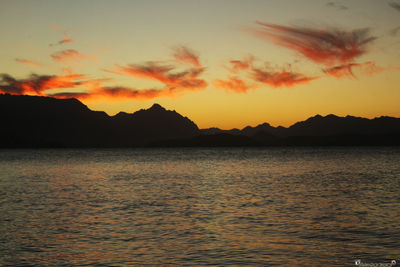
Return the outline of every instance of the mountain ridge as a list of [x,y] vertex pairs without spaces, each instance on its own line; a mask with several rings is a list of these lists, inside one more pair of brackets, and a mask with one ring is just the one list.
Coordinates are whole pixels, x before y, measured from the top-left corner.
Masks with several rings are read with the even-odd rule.
[[16,96],[3,93],[0,97],[0,122],[3,129],[0,133],[0,147],[111,147],[184,146],[258,146],[327,145],[400,145],[400,118],[382,116],[370,119],[348,115],[344,117],[340,117],[333,114],[322,116],[318,114],[303,121],[297,122],[288,127],[274,127],[265,122],[254,127],[248,126],[241,129],[222,130],[218,128],[199,129],[193,121],[175,111],[168,110],[156,103],[147,109],[141,109],[132,113],[120,112],[112,116],[102,111],[93,111],[76,99],[59,99],[37,96]]

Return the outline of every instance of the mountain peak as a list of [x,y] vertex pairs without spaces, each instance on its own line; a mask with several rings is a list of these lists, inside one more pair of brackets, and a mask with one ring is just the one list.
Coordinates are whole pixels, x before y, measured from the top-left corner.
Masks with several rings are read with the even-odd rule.
[[157,103],[154,103],[149,110],[156,111],[165,111],[166,109]]

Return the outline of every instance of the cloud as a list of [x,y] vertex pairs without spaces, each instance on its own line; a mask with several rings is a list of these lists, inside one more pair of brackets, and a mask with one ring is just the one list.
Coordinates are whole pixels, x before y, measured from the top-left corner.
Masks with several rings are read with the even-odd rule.
[[18,86],[17,83],[18,81],[10,75],[8,74],[0,74],[0,92],[4,93],[15,94],[23,94],[25,91],[23,87],[22,86]]
[[226,91],[226,92],[245,93],[249,90],[252,89],[256,88],[256,86],[250,86],[248,85],[242,80],[237,77],[230,77],[230,78],[226,80],[222,80],[218,79],[214,82],[214,87],[222,89]]
[[336,66],[331,68],[325,69],[323,71],[328,74],[337,78],[346,77],[355,77],[352,70],[354,66],[358,65],[354,63],[350,63],[350,64]]
[[88,56],[82,54],[78,51],[73,49],[67,49],[69,50],[64,50],[53,53],[51,56],[54,60],[67,65],[74,65],[79,64],[79,61],[89,59],[97,61],[97,57],[93,56],[92,55]]
[[[245,93],[250,90],[258,88],[261,84],[276,88],[279,87],[289,87],[310,82],[320,77],[309,77],[304,74],[295,72],[291,70],[291,66],[290,64],[285,68],[280,71],[276,71],[267,61],[263,69],[255,66],[254,57],[251,56],[243,60],[233,60],[229,61],[230,66],[226,67],[231,73],[236,74],[240,73],[242,77],[235,75],[231,76],[226,79],[218,79],[213,82],[214,86],[227,92]],[[250,85],[249,81],[254,84]]]
[[333,2],[328,2],[326,5],[326,6],[336,8],[340,10],[347,10],[348,8],[349,7]]
[[55,46],[60,45],[73,43],[72,37],[68,36],[67,32],[60,27],[56,25],[50,25],[49,27],[55,31],[58,32],[62,32],[64,36],[65,37],[61,40],[55,43],[50,44],[49,46]]
[[169,72],[175,68],[171,65],[162,65],[159,63],[150,61],[152,62],[147,62],[141,65],[139,64],[131,64],[124,67],[116,64],[116,70],[102,70],[110,73],[117,74],[123,76],[129,76],[136,77],[144,79],[156,80],[165,83],[169,83],[171,79],[168,75],[168,71]]
[[[0,75],[0,92],[14,94],[26,94],[48,96],[58,98],[68,98],[89,99],[102,97],[115,98],[149,99],[159,97],[170,97],[182,95],[186,91],[192,91],[204,89],[208,85],[207,82],[199,77],[204,71],[204,69],[199,62],[198,56],[185,47],[179,47],[175,52],[174,57],[180,62],[184,64],[188,64],[193,67],[182,70],[175,66],[157,62],[147,62],[143,64],[133,64],[125,66],[116,65],[115,70],[103,70],[114,74],[158,81],[162,83],[163,87],[159,89],[139,89],[120,86],[104,86],[103,83],[113,81],[112,79],[90,79],[84,75],[76,73],[70,68],[63,69],[63,75],[41,75],[33,74],[29,77],[25,79],[17,79],[7,74]],[[87,59],[88,57],[72,49],[56,52],[50,56],[55,60],[70,65],[76,61]],[[53,89],[72,89],[71,91],[63,92],[54,92]],[[85,89],[82,91],[76,91],[81,89]]]
[[176,67],[169,65],[163,65],[159,63],[155,62],[148,62],[141,65],[139,64],[133,64],[123,67],[116,64],[117,70],[103,70],[108,72],[120,75],[129,76],[145,79],[154,80],[158,81],[164,84],[170,88],[203,88],[207,86],[207,84],[204,80],[197,78],[205,70],[202,68],[194,68],[179,72],[172,72]]
[[47,96],[58,98],[67,98],[88,99],[92,99],[101,97],[105,97],[109,99],[131,99],[142,100],[153,99],[159,97],[169,97],[178,96],[184,92],[181,90],[169,88],[161,89],[138,89],[126,87],[118,86],[110,86],[108,87],[100,87],[93,91],[85,92],[63,92],[59,93],[47,94]]
[[281,86],[291,87],[296,85],[301,84],[307,83],[318,78],[319,77],[308,77],[303,74],[285,70],[279,71],[274,71],[264,70],[257,68],[252,69],[253,78],[257,81],[261,83],[266,84],[273,87],[283,87]]
[[159,97],[172,96],[175,94],[174,90],[168,89],[159,90],[157,89],[148,89],[140,90],[124,87],[105,87],[98,93],[104,96],[110,96],[114,98],[122,98],[143,99],[151,99]]
[[18,58],[15,58],[15,62],[16,61],[22,64],[30,66],[37,68],[39,68],[43,66],[41,65],[40,64],[30,60]]
[[241,71],[249,69],[251,67],[254,60],[255,59],[251,56],[248,57],[242,60],[230,60],[229,62],[229,66],[224,67],[229,70],[231,73],[236,74],[240,72]]
[[82,84],[82,80],[87,78],[83,75],[79,74],[74,74],[61,76],[53,75],[40,75],[34,74],[30,75],[27,79],[16,79],[10,75],[6,74],[0,74],[0,91],[4,93],[15,94],[24,94],[43,95],[47,95],[45,91],[51,89],[74,88]]
[[61,40],[55,43],[49,44],[49,46],[55,46],[64,44],[68,44],[73,43],[73,41],[71,37],[70,37],[66,34],[64,34],[64,38]]
[[164,89],[192,89],[190,90],[203,89],[208,85],[207,82],[199,77],[203,73],[205,69],[200,63],[199,56],[186,47],[180,46],[176,48],[175,47],[173,55],[180,63],[187,64],[193,67],[183,70],[178,70],[177,66],[170,64],[161,63],[156,61],[149,61],[142,64],[132,64],[125,66],[123,66],[116,64],[116,69],[112,70],[102,70],[107,72],[119,75],[128,76],[142,79],[153,80],[163,83],[165,87]]
[[93,93],[85,92],[63,92],[59,93],[55,93],[51,94],[52,93],[45,95],[47,96],[62,99],[76,98],[77,99],[85,99],[89,98],[93,96]]
[[201,68],[202,67],[200,63],[198,55],[197,55],[192,51],[186,47],[185,46],[181,46],[176,48],[175,47],[175,52],[173,55],[178,61],[189,64],[197,68]]
[[[187,48],[182,46],[175,49],[174,57],[181,63],[190,66],[190,68],[182,69],[174,65],[157,62],[146,62],[142,64],[132,64],[125,66],[116,65],[115,70],[102,70],[114,74],[158,81],[164,85],[158,89],[139,89],[121,86],[103,86],[104,82],[114,81],[111,79],[90,79],[84,75],[75,73],[72,69],[68,68],[63,69],[63,75],[41,75],[33,74],[29,77],[25,79],[17,79],[7,74],[0,75],[0,92],[15,94],[26,94],[48,96],[58,98],[69,98],[74,97],[80,99],[89,99],[101,97],[116,98],[149,99],[159,97],[169,97],[182,95],[186,91],[191,91],[202,90],[208,85],[206,81],[199,77],[205,70],[200,63],[198,56]],[[54,60],[68,65],[72,65],[78,61],[90,58],[73,49],[68,49],[57,52],[51,55]],[[71,91],[63,92],[58,91],[54,92],[53,89],[72,89]],[[77,91],[83,89],[83,91]]]
[[400,29],[400,26],[399,26],[397,27],[396,27],[391,30],[390,30],[389,34],[392,36],[396,36]]
[[57,52],[52,54],[51,57],[56,61],[61,62],[65,64],[70,65],[73,61],[82,60],[86,58],[84,55],[77,51],[72,49],[70,49],[68,50],[59,51]]
[[395,9],[400,12],[400,4],[395,2],[392,2],[388,3],[390,7],[391,7]]
[[251,31],[258,36],[274,42],[276,44],[296,51],[316,63],[323,64],[327,66],[332,66],[336,64],[346,64],[363,55],[368,52],[366,46],[377,38],[370,36],[368,28],[358,29],[351,31],[320,29],[315,29],[296,27],[292,27],[256,22],[263,29],[252,29]]
[[[182,70],[177,67],[177,66],[154,61],[149,61],[142,64],[131,64],[126,66],[122,66],[117,64],[115,70],[102,70],[107,72],[119,75],[157,81],[165,86],[161,89],[149,89],[148,91],[142,92],[142,90],[134,90],[126,91],[124,87],[113,87],[119,90],[113,90],[109,92],[116,92],[123,95],[143,97],[149,97],[154,95],[161,96],[174,94],[188,90],[200,90],[205,88],[208,84],[205,80],[200,78],[205,69],[200,63],[198,55],[193,52],[184,46],[181,46],[175,49],[173,56],[181,63],[190,65],[192,67]],[[125,90],[120,90],[122,88]]]
[[322,70],[327,74],[337,78],[347,77],[348,78],[356,78],[356,75],[354,73],[355,69],[356,70],[360,71],[365,75],[371,76],[377,73],[381,72],[385,70],[385,68],[376,66],[375,62],[368,61],[370,62],[358,63],[351,63],[337,66],[330,68]]
[[[25,94],[30,95],[47,96],[57,98],[66,98],[89,99],[97,98],[101,97],[114,98],[149,99],[160,97],[170,97],[182,95],[186,90],[195,90],[203,88],[208,84],[205,81],[197,79],[180,79],[178,85],[172,84],[161,89],[140,89],[118,86],[103,86],[103,83],[113,81],[110,79],[90,79],[84,75],[75,73],[67,68],[66,75],[41,75],[33,74],[25,79],[17,79],[7,74],[0,74],[0,92],[17,95],[21,95]],[[52,89],[73,89],[74,91],[60,92],[53,92]],[[198,75],[193,72],[183,75]],[[74,90],[85,89],[78,92]]]

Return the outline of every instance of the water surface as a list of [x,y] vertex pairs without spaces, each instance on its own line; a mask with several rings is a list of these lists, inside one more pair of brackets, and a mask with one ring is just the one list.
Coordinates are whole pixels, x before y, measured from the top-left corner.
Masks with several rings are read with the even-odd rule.
[[253,265],[276,266],[352,266],[357,258],[372,262],[383,262],[400,257],[400,148],[234,148],[230,149],[184,148],[178,149],[134,149],[20,150],[0,150],[0,265],[11,266],[20,265],[35,266],[64,265],[84,266],[177,265]]

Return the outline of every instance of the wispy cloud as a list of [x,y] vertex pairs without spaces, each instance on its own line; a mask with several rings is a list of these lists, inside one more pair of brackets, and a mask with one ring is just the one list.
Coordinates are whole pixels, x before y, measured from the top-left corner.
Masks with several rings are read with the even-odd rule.
[[368,28],[358,29],[352,31],[321,29],[316,29],[297,27],[292,27],[266,23],[256,22],[262,28],[252,29],[250,30],[259,37],[264,38],[276,44],[296,51],[316,63],[323,64],[327,66],[332,66],[338,63],[343,64],[351,62],[356,58],[361,56],[368,52],[367,45],[374,41],[376,37],[371,36]]
[[181,91],[172,89],[142,89],[140,90],[132,88],[122,87],[103,87],[101,91],[99,91],[99,95],[106,96],[114,98],[128,98],[142,100],[151,99],[159,97],[172,97],[177,95],[182,92]]
[[152,99],[160,97],[172,97],[182,95],[183,91],[178,89],[167,88],[161,89],[138,89],[129,87],[117,86],[102,86],[93,91],[81,92],[63,92],[59,93],[47,94],[47,96],[58,98],[68,98],[89,99],[93,99],[105,97],[109,99],[130,99],[143,100]]
[[358,63],[353,63],[342,65],[337,66],[330,68],[322,70],[329,75],[338,78],[346,77],[349,78],[356,78],[356,76],[354,72],[356,70],[361,71],[364,75],[371,76],[377,73],[381,72],[385,70],[385,68],[377,66],[375,62],[369,61],[370,62]]
[[202,67],[200,63],[198,55],[196,55],[196,53],[192,51],[188,48],[184,46],[180,46],[176,48],[175,47],[175,52],[173,55],[178,61],[192,65],[197,68],[201,68]]
[[50,44],[49,46],[55,46],[64,44],[68,44],[73,43],[73,41],[71,37],[70,37],[66,34],[64,34],[64,38],[61,40],[55,43]]
[[42,95],[46,95],[45,91],[51,89],[70,88],[74,88],[81,84],[83,79],[88,78],[83,75],[79,74],[74,74],[61,76],[53,75],[43,75],[33,74],[29,77],[25,79],[17,79],[8,74],[0,74],[0,91],[4,93],[17,94],[25,94]]
[[175,68],[171,65],[163,65],[157,62],[150,61],[143,64],[131,64],[127,66],[121,66],[116,63],[116,70],[102,70],[107,72],[124,76],[129,76],[136,77],[144,79],[156,80],[161,82],[166,83],[170,82],[170,76],[167,74]]
[[[187,69],[181,70],[175,65],[162,63],[154,61],[146,62],[142,64],[131,64],[126,66],[116,65],[116,68],[111,70],[102,70],[114,74],[133,77],[141,79],[154,80],[163,84],[164,88],[157,90],[151,90],[146,93],[145,96],[154,95],[169,95],[168,91],[174,92],[189,90],[200,90],[205,88],[208,84],[205,80],[200,78],[200,76],[204,71],[204,67],[200,64],[199,57],[187,48],[182,46],[176,49],[175,50],[173,55],[179,62],[193,66],[193,67]],[[127,94],[125,90],[114,90],[120,94]],[[133,90],[134,93],[129,92],[129,94],[140,95],[137,91]],[[121,87],[117,87],[116,88],[121,89]]]
[[283,87],[281,86],[290,87],[295,86],[295,85],[308,83],[318,78],[319,77],[309,77],[303,74],[285,70],[279,71],[272,71],[267,69],[253,68],[252,70],[253,78],[257,81],[261,83],[266,84],[273,87]]
[[[133,77],[161,82],[164,85],[159,89],[152,88],[148,89],[140,89],[122,86],[104,86],[104,82],[110,82],[114,80],[110,79],[91,79],[84,75],[76,73],[69,68],[63,70],[64,75],[41,75],[33,74],[29,77],[25,79],[17,79],[7,74],[0,75],[0,92],[14,94],[29,94],[34,95],[49,96],[57,98],[69,98],[74,97],[80,99],[92,99],[101,97],[116,98],[149,99],[159,97],[173,97],[182,95],[185,91],[191,91],[202,90],[207,86],[207,82],[199,77],[205,71],[199,61],[197,56],[188,49],[180,47],[178,53],[176,50],[175,58],[185,65],[188,64],[192,67],[181,70],[177,66],[156,62],[148,62],[141,64],[133,64],[125,66],[116,65],[115,70],[103,70],[114,74]],[[54,60],[70,65],[76,61],[89,58],[75,50],[70,49],[57,52],[51,55]],[[53,91],[53,89],[72,89],[65,92]]]
[[202,74],[203,70],[202,68],[189,69],[184,71],[178,72],[173,72],[175,69],[175,67],[170,65],[163,65],[159,63],[155,62],[148,62],[141,65],[136,64],[132,64],[127,66],[121,66],[117,65],[117,70],[106,70],[108,72],[126,76],[130,76],[145,79],[155,80],[160,82],[164,84],[170,88],[180,88],[178,87],[187,88],[204,87],[208,84],[203,80],[198,78],[199,75]]
[[47,96],[61,99],[65,99],[74,98],[82,100],[83,99],[87,99],[93,97],[93,93],[87,92],[61,92],[59,93],[52,93],[45,95]]
[[216,88],[221,89],[227,92],[244,93],[248,92],[249,90],[258,88],[262,85],[267,85],[274,88],[283,87],[292,87],[301,84],[308,83],[320,77],[311,77],[301,73],[293,71],[291,65],[287,63],[287,67],[279,69],[278,71],[276,67],[271,67],[270,62],[264,62],[264,67],[258,67],[257,62],[253,56],[250,56],[241,60],[230,60],[228,66],[224,67],[233,75],[225,79],[216,79],[213,84]]
[[[80,74],[74,74],[58,76],[56,75],[41,75],[33,74],[29,77],[25,79],[17,79],[7,74],[0,74],[0,92],[17,95],[21,95],[25,94],[29,95],[46,96],[57,98],[65,98],[90,99],[95,99],[100,97],[115,98],[126,98],[142,100],[145,99],[150,99],[158,97],[169,97],[178,96],[183,93],[184,89],[175,88],[153,89],[139,89],[117,86],[101,86],[105,81],[109,81],[108,79],[96,80],[92,80],[85,76]],[[75,91],[59,92],[54,92],[55,89],[66,89],[73,90]]]
[[51,56],[55,61],[68,65],[76,65],[80,63],[80,61],[88,59],[98,61],[98,58],[94,56],[90,55],[89,56],[81,54],[79,51],[72,49],[67,49],[69,50],[64,50],[53,53]]
[[400,12],[400,4],[396,2],[392,2],[388,3],[390,7],[394,8],[395,9]]
[[326,6],[334,8],[341,10],[347,10],[348,8],[347,6],[334,2],[328,2],[326,5]]
[[240,79],[237,77],[230,77],[229,79],[225,80],[218,79],[214,81],[214,86],[217,88],[225,90],[227,92],[244,93],[251,89],[255,89],[257,87],[254,85],[248,85],[244,80]]
[[42,66],[42,65],[36,62],[30,60],[18,58],[17,58],[14,60],[22,64],[37,68],[41,68]]
[[67,34],[67,32],[60,27],[56,25],[50,25],[49,27],[55,31],[58,32],[62,32],[64,36],[64,38],[58,42],[49,44],[49,46],[56,46],[60,45],[73,43],[73,39]]
[[398,33],[400,29],[400,26],[396,27],[391,30],[390,30],[389,34],[392,36],[396,36]]
[[252,56],[248,56],[248,57],[241,60],[231,60],[229,61],[229,65],[224,68],[228,69],[231,73],[236,74],[240,72],[248,69],[251,67],[254,60],[254,57]]

